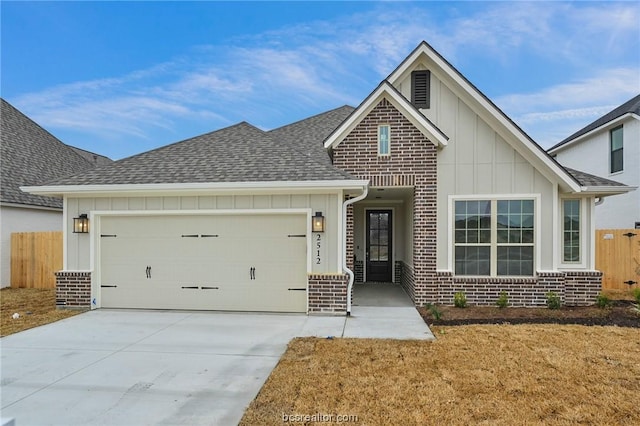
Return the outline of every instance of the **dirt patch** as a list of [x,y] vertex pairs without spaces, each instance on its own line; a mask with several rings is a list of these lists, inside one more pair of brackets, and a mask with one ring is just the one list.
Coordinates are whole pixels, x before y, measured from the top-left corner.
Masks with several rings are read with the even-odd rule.
[[[61,319],[76,315],[84,311],[76,310],[57,310],[55,304],[55,289],[36,289],[14,288],[5,288],[0,291],[0,337],[6,336],[15,333],[31,328],[57,321]],[[19,318],[15,319],[12,317],[15,313],[19,314]]]
[[[284,416],[316,416],[332,416],[334,425],[338,416],[351,420],[351,424],[385,425],[392,424],[420,425],[425,424],[490,424],[495,425],[530,424],[640,424],[637,396],[640,391],[640,342],[637,329],[616,327],[591,327],[571,325],[476,325],[453,327],[433,327],[438,338],[435,342],[359,339],[328,339],[306,338],[293,340],[261,391],[246,411],[241,424],[282,425]],[[315,424],[310,417],[296,424]]]
[[481,324],[500,324],[504,323],[515,324],[568,324],[634,327],[640,327],[640,314],[634,310],[634,303],[630,300],[614,300],[611,307],[601,308],[596,306],[582,307],[563,307],[559,309],[537,308],[506,308],[471,306],[460,308],[448,306],[435,306],[442,316],[437,320],[428,308],[417,308],[425,321],[430,325],[458,325]]

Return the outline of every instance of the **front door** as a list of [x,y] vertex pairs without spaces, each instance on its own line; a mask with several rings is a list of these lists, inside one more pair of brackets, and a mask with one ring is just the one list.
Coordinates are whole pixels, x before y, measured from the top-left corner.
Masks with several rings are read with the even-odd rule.
[[366,266],[366,281],[392,282],[392,214],[391,210],[367,210],[367,217]]

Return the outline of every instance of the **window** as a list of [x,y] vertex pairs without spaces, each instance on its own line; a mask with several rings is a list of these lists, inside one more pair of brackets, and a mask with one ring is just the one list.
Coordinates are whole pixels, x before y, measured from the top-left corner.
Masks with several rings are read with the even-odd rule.
[[615,128],[610,131],[610,169],[611,173],[619,172],[623,170],[623,126],[618,126],[620,127]]
[[519,276],[532,276],[534,260],[534,200],[461,200],[455,201],[454,252],[456,275]]
[[390,125],[380,125],[378,128],[378,155],[390,155]]
[[419,71],[413,71],[411,75],[412,82],[411,83],[411,103],[418,108],[430,108],[430,71],[426,70],[421,70]]
[[563,261],[567,263],[576,263],[580,262],[580,200],[576,199],[568,199],[563,201]]

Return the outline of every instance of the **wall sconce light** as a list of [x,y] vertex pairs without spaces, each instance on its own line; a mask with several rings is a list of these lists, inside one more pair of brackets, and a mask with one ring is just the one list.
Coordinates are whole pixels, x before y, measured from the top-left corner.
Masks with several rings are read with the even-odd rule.
[[88,233],[89,220],[87,214],[80,214],[79,217],[74,218],[73,221],[73,233]]
[[324,232],[324,227],[325,219],[321,212],[316,212],[314,216],[312,218],[312,231],[315,232]]

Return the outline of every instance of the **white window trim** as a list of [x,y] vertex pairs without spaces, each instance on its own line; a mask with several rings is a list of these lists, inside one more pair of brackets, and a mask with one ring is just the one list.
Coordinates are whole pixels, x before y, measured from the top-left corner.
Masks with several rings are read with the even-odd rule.
[[[385,157],[387,157],[391,155],[391,128],[390,124],[383,123],[378,125],[377,140],[378,156]],[[388,146],[387,145],[388,152],[386,153],[381,153],[380,150],[381,145],[380,141],[381,129],[383,127],[387,127],[388,129],[388,140],[387,142]]]
[[[470,275],[458,275],[462,277],[497,278],[526,278],[535,276],[540,269],[541,251],[541,194],[537,193],[531,194],[489,194],[467,195],[448,195],[448,234],[449,238],[448,249],[448,268],[455,276],[455,260],[454,256],[455,244],[455,201],[484,200],[496,201],[501,200],[534,200],[534,240],[533,244],[534,250],[533,275],[530,276],[526,275],[513,276],[507,275],[497,275],[497,259],[491,258],[491,274],[478,276]],[[491,244],[493,254],[495,245],[497,252],[497,224],[493,222],[497,220],[497,215],[494,215],[492,210],[492,231]]]
[[[559,235],[558,241],[559,251],[559,261],[560,265],[559,269],[567,270],[568,269],[583,269],[587,268],[587,257],[591,250],[588,250],[587,243],[588,238],[586,238],[591,228],[589,223],[587,222],[589,205],[588,198],[580,197],[563,196],[560,200],[559,207]],[[580,201],[580,262],[568,262],[564,260],[564,200],[576,199]]]

